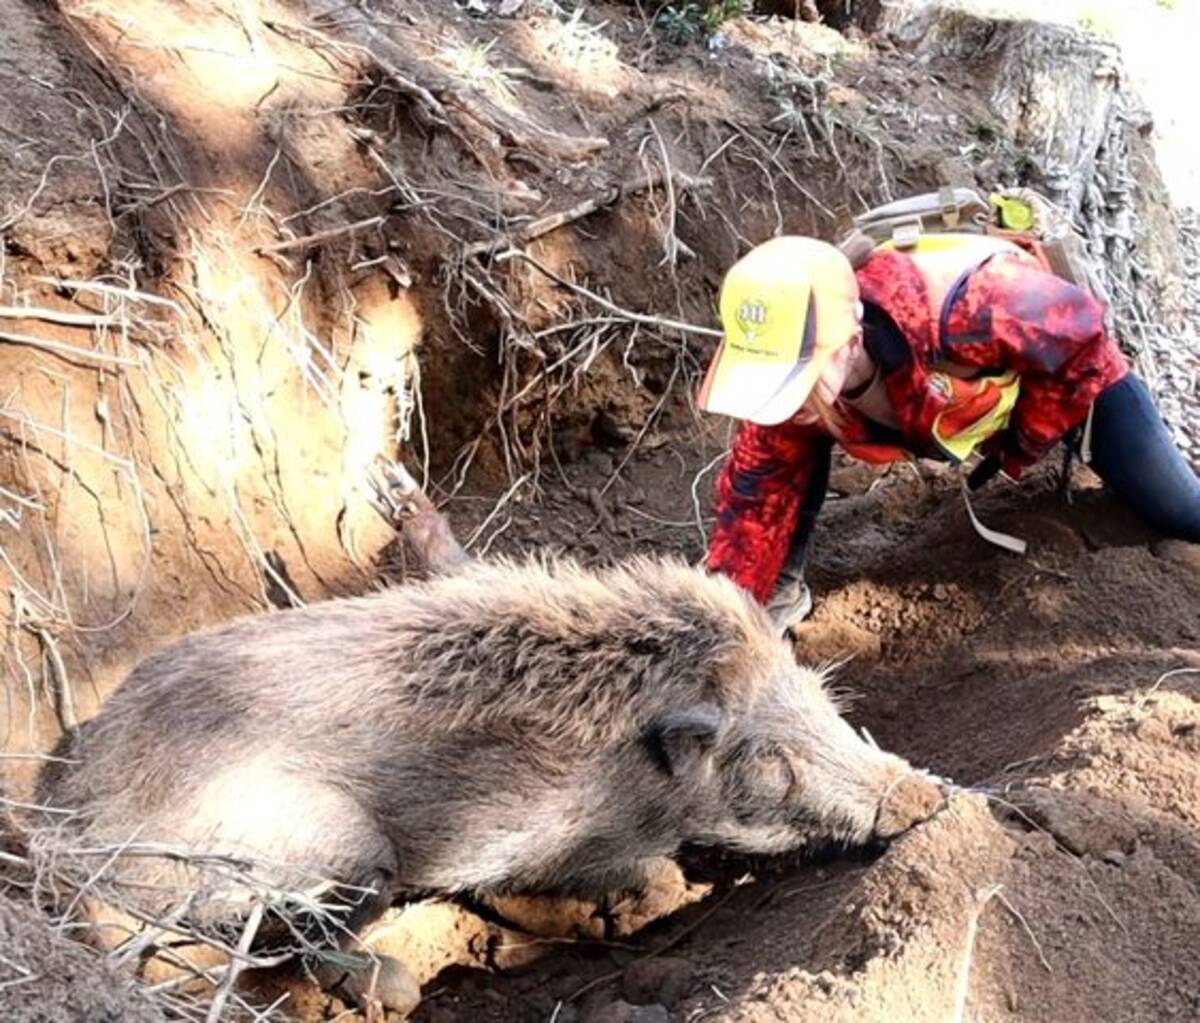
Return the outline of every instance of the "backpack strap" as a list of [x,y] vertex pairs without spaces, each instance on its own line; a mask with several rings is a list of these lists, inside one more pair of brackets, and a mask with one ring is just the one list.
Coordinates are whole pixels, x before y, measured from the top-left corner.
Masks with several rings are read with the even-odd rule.
[[971,523],[978,535],[986,541],[1003,549],[1023,556],[1027,551],[1028,545],[1026,541],[1022,539],[985,526],[976,515],[971,503],[969,490],[966,475],[960,472],[960,488],[963,500]]
[[866,263],[877,246],[876,240],[862,230],[856,229],[837,246],[847,258],[852,267],[856,270]]

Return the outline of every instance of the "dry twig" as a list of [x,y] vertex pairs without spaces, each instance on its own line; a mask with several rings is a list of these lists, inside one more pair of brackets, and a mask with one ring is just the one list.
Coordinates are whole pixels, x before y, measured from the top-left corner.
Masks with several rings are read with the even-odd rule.
[[1163,672],[1151,687],[1139,697],[1135,707],[1135,711],[1141,711],[1147,702],[1158,690],[1164,681],[1175,676],[1186,674],[1200,674],[1200,667],[1182,667]]
[[1002,886],[995,884],[980,889],[976,892],[967,921],[966,933],[955,985],[954,1008],[952,1023],[964,1023],[969,993],[970,975],[980,916],[990,901],[999,894]]
[[497,261],[505,261],[511,259],[521,259],[561,286],[599,305],[609,311],[629,321],[671,330],[714,337],[723,337],[721,331],[668,318],[652,316],[628,310],[582,286],[568,281],[522,250],[518,249],[510,249],[497,255]]
[[49,676],[55,709],[63,732],[71,736],[77,736],[79,729],[78,721],[75,711],[73,693],[68,674],[56,640],[44,626],[27,622],[26,628],[38,638],[50,666],[49,671],[45,673]]
[[263,918],[264,908],[261,902],[254,903],[237,946],[239,957],[233,959],[227,972],[216,992],[206,1018],[206,1023],[218,1023],[222,1012],[237,979],[245,964],[245,960]]
[[0,343],[12,343],[41,349],[64,358],[68,361],[74,359],[97,362],[108,365],[127,367],[137,367],[137,360],[129,358],[22,333],[0,331]]
[[342,236],[382,225],[386,218],[382,216],[375,216],[355,222],[274,243],[258,246],[253,250],[260,255],[275,254],[320,244]]
[[109,315],[99,315],[91,313],[78,313],[32,306],[1,306],[0,311],[0,318],[24,320],[38,320],[66,326],[75,326],[91,328],[112,326],[119,321]]
[[514,233],[467,245],[460,253],[460,258],[467,259],[526,244],[562,226],[579,220],[630,196],[662,186],[692,191],[711,186],[711,180],[703,177],[693,177],[679,173],[656,173],[641,176],[626,183],[612,186],[598,195],[590,197],[567,209],[540,217]]

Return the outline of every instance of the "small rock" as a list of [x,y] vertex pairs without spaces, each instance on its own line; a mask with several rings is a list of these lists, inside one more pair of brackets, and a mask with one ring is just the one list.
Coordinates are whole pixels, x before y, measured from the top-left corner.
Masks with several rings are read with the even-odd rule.
[[1136,734],[1139,739],[1146,742],[1169,743],[1171,738],[1170,729],[1162,719],[1155,717],[1151,717],[1142,721],[1136,728]]
[[815,976],[814,981],[814,985],[823,995],[828,996],[839,986],[839,979],[834,976],[830,971],[825,970]]
[[1126,854],[1116,849],[1110,849],[1101,854],[1101,861],[1118,868],[1125,866],[1128,858]]
[[936,887],[936,879],[932,871],[928,868],[920,864],[916,864],[911,867],[909,871],[910,878],[917,887],[926,892],[933,892]]
[[557,999],[570,999],[586,982],[576,973],[568,973],[551,978],[546,989]]
[[386,1008],[404,1017],[414,1011],[421,1001],[420,987],[407,967],[393,956],[378,953],[376,962],[350,972],[342,982],[342,988],[362,1004],[375,1000]]
[[[705,897],[711,890],[711,885],[688,881],[680,867],[671,860],[664,859],[655,863],[648,871],[645,883],[637,891],[629,892],[617,902],[609,904],[607,916],[612,922],[612,937],[625,937],[636,933],[649,924]],[[618,965],[624,967],[629,960],[619,960]]]
[[643,1006],[659,1003],[668,1006],[676,1004],[690,989],[695,974],[690,961],[677,957],[661,956],[632,961],[625,969],[622,980],[622,988],[625,998],[634,1005]]
[[615,463],[613,458],[609,455],[597,450],[593,449],[588,455],[586,459],[589,468],[593,469],[596,473],[605,477],[611,476],[615,468]]

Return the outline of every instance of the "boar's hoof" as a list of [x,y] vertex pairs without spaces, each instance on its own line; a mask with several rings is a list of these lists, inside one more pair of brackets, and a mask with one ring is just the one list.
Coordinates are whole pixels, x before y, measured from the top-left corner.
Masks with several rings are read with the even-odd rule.
[[336,983],[336,987],[361,1005],[374,1001],[405,1019],[420,1003],[420,988],[416,980],[405,965],[392,956],[374,953],[372,957],[350,971],[343,973]]
[[945,795],[938,783],[926,775],[914,773],[905,776],[892,786],[883,798],[878,813],[875,829],[876,838],[886,840],[898,836],[917,824],[928,820],[944,803]]

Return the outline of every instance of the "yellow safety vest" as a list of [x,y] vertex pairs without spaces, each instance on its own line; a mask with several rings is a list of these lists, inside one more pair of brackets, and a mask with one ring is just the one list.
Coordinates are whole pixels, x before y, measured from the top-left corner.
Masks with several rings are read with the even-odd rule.
[[[946,398],[946,405],[933,421],[932,438],[955,462],[965,461],[980,443],[1006,427],[1019,394],[1020,380],[1014,372],[963,378],[962,371],[968,368],[944,363],[930,370],[929,386],[938,390]],[[938,233],[920,236],[914,246],[900,250],[914,262],[925,283],[930,315],[939,332],[952,292],[963,277],[993,256],[1003,254],[1023,254],[1023,250],[1013,242],[989,235]],[[871,461],[881,461],[882,447],[873,444],[864,454]],[[878,247],[884,251],[897,251],[896,245],[891,240]],[[905,457],[908,453],[897,448],[895,458]]]

